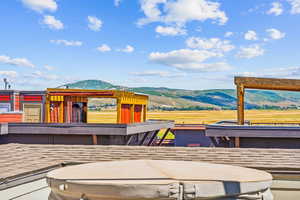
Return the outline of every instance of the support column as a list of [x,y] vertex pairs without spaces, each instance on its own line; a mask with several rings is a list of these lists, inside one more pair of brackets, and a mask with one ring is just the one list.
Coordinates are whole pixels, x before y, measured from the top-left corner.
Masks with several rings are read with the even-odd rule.
[[98,144],[97,135],[92,135],[92,141],[93,145],[97,145]]
[[122,115],[121,109],[122,111],[121,106],[121,102],[118,98],[117,103],[117,123],[121,123],[121,113]]
[[130,123],[134,123],[134,115],[135,105],[133,104],[131,105],[130,106]]
[[[244,125],[244,86],[242,85],[237,85],[237,121],[238,125]],[[239,137],[235,137],[235,147],[238,148],[240,147],[240,139]]]
[[145,104],[143,107],[143,119],[142,117],[144,123],[146,121],[147,107]]
[[237,119],[238,125],[244,125],[244,89],[243,85],[237,85]]
[[50,101],[48,96],[44,97],[46,98],[45,103],[45,121],[46,123],[50,123],[51,121],[51,117],[50,114],[51,116],[50,108],[51,110],[50,105]]
[[61,101],[59,107],[60,105],[59,110],[59,123],[64,123],[64,101]]

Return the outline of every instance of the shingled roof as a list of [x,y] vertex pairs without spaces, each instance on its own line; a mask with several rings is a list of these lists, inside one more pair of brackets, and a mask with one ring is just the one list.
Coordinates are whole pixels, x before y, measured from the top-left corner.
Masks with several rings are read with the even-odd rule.
[[294,149],[290,150],[286,149],[248,149],[226,148],[209,148],[167,147],[152,147],[130,146],[117,146],[61,145],[45,145],[11,144],[0,145],[0,182],[15,178],[15,177],[63,163],[81,163],[118,160],[146,159],[161,160],[174,160],[197,161],[202,161],[212,163],[226,164],[269,170],[292,170],[300,172],[300,150]]

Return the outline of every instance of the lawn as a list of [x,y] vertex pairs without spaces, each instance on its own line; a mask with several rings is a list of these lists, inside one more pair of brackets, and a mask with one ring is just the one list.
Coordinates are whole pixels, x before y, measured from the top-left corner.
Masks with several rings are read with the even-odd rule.
[[[148,112],[147,119],[173,120],[177,123],[183,123],[190,124],[188,123],[197,124],[209,124],[214,123],[218,121],[225,120],[232,120],[236,119],[236,111],[230,110],[223,110],[219,111],[166,111]],[[264,123],[300,123],[300,110],[245,110],[245,119],[255,123],[259,122]],[[93,123],[116,123],[116,112],[93,112],[89,111],[88,114],[88,122]],[[169,134],[166,139],[173,139],[175,135]],[[162,136],[163,132],[162,130],[159,134],[159,136]]]
[[[230,110],[223,110],[219,111],[166,111],[148,112],[147,119],[156,119],[173,120],[177,123],[192,123],[209,124],[214,123],[218,121],[225,120],[232,120],[236,119],[236,111]],[[273,123],[280,123],[293,122],[300,123],[300,110],[245,110],[245,119],[252,122]],[[116,123],[116,112],[89,112],[88,117],[88,122],[93,123]]]

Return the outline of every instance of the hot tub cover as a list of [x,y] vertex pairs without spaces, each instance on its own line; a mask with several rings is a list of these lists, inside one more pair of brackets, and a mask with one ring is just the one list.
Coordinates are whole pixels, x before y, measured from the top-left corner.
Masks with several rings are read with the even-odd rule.
[[65,167],[49,172],[47,176],[48,183],[51,188],[51,193],[48,200],[91,200],[152,199],[245,199],[256,199],[271,200],[273,199],[269,189],[272,181],[272,176],[268,173],[263,171],[235,166],[186,161],[146,160],[132,160],[128,161],[114,161],[94,163]]

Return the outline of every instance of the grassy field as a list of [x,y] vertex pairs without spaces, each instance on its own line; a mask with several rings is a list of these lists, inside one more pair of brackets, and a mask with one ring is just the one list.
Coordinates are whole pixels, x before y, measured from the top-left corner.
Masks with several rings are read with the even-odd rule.
[[[158,119],[173,120],[177,123],[199,123],[208,124],[223,120],[232,120],[236,119],[236,111],[228,110],[223,110],[219,111],[169,111],[149,112],[146,119]],[[300,110],[246,110],[245,113],[245,119],[252,122],[273,123],[295,122],[300,123]],[[116,112],[89,112],[88,117],[88,122],[93,123],[116,123]]]

